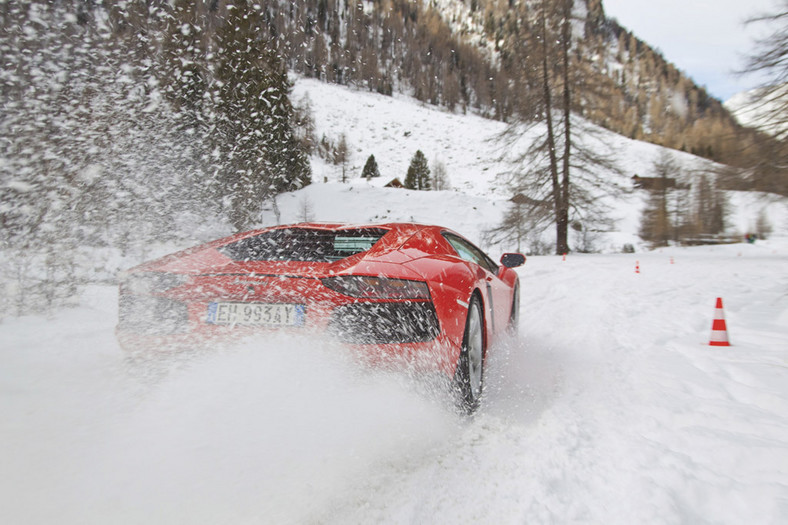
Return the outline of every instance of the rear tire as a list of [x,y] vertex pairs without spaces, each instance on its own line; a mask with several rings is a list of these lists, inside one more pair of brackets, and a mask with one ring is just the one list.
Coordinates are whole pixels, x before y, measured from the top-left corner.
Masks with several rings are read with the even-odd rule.
[[474,413],[479,405],[483,389],[484,339],[484,323],[481,306],[478,298],[475,294],[471,299],[468,309],[462,347],[455,374],[455,388],[457,393],[459,409],[465,414],[470,415]]
[[512,335],[517,335],[519,330],[520,290],[519,284],[514,288],[513,300],[509,323],[509,330]]

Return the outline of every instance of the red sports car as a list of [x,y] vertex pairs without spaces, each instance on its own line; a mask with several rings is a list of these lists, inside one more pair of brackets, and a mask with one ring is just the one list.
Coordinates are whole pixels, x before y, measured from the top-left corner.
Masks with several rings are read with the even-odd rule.
[[156,343],[176,343],[232,334],[248,335],[271,330],[329,333],[374,359],[401,360],[419,369],[440,370],[455,382],[461,406],[470,413],[477,408],[483,385],[483,367],[487,349],[504,330],[517,330],[519,303],[519,279],[513,268],[525,263],[524,255],[513,253],[503,255],[500,266],[464,237],[446,228],[406,223],[359,225],[301,223],[251,231],[224,238],[135,267],[121,275],[118,337],[123,347],[131,349]]

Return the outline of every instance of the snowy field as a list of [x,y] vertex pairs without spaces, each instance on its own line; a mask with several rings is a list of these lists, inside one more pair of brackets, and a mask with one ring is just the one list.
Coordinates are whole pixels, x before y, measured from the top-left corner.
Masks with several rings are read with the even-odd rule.
[[[0,319],[0,524],[213,524],[217,523],[292,524],[566,524],[788,524],[788,199],[730,191],[729,233],[747,233],[764,214],[774,229],[773,239],[750,245],[666,249],[647,253],[636,237],[644,195],[640,191],[611,203],[615,226],[596,240],[602,255],[530,258],[520,272],[523,287],[521,334],[491,350],[487,366],[487,395],[473,420],[457,417],[445,395],[419,378],[356,366],[340,346],[322,340],[270,336],[196,354],[141,361],[126,357],[116,344],[117,292],[113,286],[91,285],[73,306],[39,316]],[[315,184],[276,199],[281,223],[305,220],[365,222],[412,221],[445,225],[482,244],[485,231],[499,222],[511,195],[501,182],[507,167],[493,138],[503,130],[500,123],[420,105],[404,96],[387,97],[299,79],[293,99],[310,94],[318,132],[333,141],[346,132],[353,153],[348,184],[338,182],[341,168],[313,158]],[[402,180],[416,148],[446,165],[453,189],[440,193],[380,188],[395,176]],[[607,140],[619,157],[623,183],[634,173],[648,176],[662,148],[610,134]],[[145,252],[122,259],[111,251],[88,254],[104,275],[186,246],[145,245]],[[708,347],[716,297],[723,297],[732,347]],[[357,178],[368,155],[375,154],[383,177],[369,182]],[[710,169],[709,162],[673,151],[687,174]],[[224,234],[220,225],[199,225],[203,241]],[[275,213],[267,202],[262,224],[275,224]],[[615,254],[631,243],[640,253]],[[490,246],[494,257],[509,246]]]
[[[513,194],[506,181],[514,166],[507,160],[520,154],[531,140],[543,134],[543,130],[535,127],[511,148],[498,139],[506,128],[505,124],[470,114],[455,113],[423,104],[407,96],[396,94],[392,97],[320,82],[313,79],[296,78],[292,99],[297,102],[310,101],[316,125],[316,136],[337,143],[341,134],[346,135],[351,155],[345,171],[350,182],[341,185],[342,168],[312,157],[313,184],[300,191],[279,197],[280,223],[298,222],[308,218],[320,221],[411,221],[440,224],[455,229],[475,242],[482,244],[483,232],[499,224]],[[597,127],[598,139],[583,139],[593,148],[613,155],[620,173],[599,173],[600,178],[605,178],[625,189],[632,188],[632,175],[655,176],[654,164],[665,153],[681,168],[680,182],[689,183],[720,168],[717,164],[689,154],[626,138]],[[742,235],[755,230],[758,217],[763,215],[776,234],[788,231],[788,199],[749,192],[728,191],[727,233]],[[607,206],[612,224],[593,239],[594,251],[620,252],[626,243],[642,249],[638,233],[646,191],[622,193],[615,200],[601,193],[598,200]],[[419,192],[381,188],[395,177],[404,182],[410,161],[418,149],[425,154],[431,166],[439,160],[446,168],[451,190],[442,192]],[[368,181],[359,178],[367,157],[375,155],[382,177]],[[277,223],[270,207],[262,212],[263,224],[272,225]],[[544,242],[554,244],[554,227],[543,235]],[[569,244],[574,250],[578,243],[573,237]],[[489,247],[493,252],[512,247]]]
[[[419,523],[788,524],[788,238],[750,244],[666,250],[635,254],[530,258],[520,272],[523,285],[521,335],[493,350],[488,361],[486,397],[478,415],[470,421],[457,417],[442,397],[411,377],[356,367],[337,346],[321,341],[271,337],[180,359],[136,363],[126,359],[114,340],[117,296],[113,287],[89,287],[78,308],[59,310],[50,317],[7,318],[0,325],[0,524],[204,523],[319,524]],[[732,347],[707,347],[716,297],[723,299]]]

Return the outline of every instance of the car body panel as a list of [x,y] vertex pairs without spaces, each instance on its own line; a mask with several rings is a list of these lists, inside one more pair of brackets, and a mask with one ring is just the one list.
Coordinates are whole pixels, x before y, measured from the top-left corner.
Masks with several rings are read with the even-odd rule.
[[[359,343],[349,333],[350,346],[371,361],[396,361],[453,374],[460,354],[468,306],[473,294],[477,294],[482,305],[485,329],[484,337],[489,346],[507,327],[518,277],[514,270],[501,266],[491,271],[461,257],[444,235],[461,237],[447,228],[407,223],[364,225],[303,223],[245,232],[145,263],[124,273],[120,287],[121,317],[117,333],[123,347],[131,349],[163,343],[188,344],[207,339],[252,335],[271,331],[322,334],[337,326],[351,326],[355,314],[365,325],[381,323],[383,334],[375,334],[375,327],[359,326],[360,333],[369,332],[373,344]],[[353,230],[385,230],[385,234],[369,249],[335,261],[263,260],[234,260],[220,250],[235,243],[281,230],[285,236],[298,229],[331,233]],[[389,281],[426,282],[430,297],[408,300],[379,297],[361,299],[329,288],[321,279],[348,276],[383,277]],[[252,317],[271,305],[297,305],[302,324],[298,326],[246,326],[240,322],[230,326],[212,323],[209,311],[222,303],[235,304]],[[135,315],[148,316],[154,324],[158,315],[173,320],[175,327],[169,326],[162,332],[128,321]],[[403,335],[398,323],[413,324],[413,330],[430,332]],[[386,319],[371,317],[375,312],[383,312]],[[339,314],[350,316],[338,323]],[[389,341],[392,333],[401,339]]]

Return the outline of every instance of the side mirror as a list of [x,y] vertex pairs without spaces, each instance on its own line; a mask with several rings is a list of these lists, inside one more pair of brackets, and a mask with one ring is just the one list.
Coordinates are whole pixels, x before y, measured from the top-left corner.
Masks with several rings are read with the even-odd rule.
[[505,253],[501,258],[500,262],[504,267],[511,268],[515,268],[521,266],[525,263],[526,257],[519,253]]

